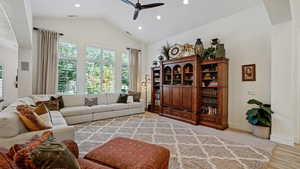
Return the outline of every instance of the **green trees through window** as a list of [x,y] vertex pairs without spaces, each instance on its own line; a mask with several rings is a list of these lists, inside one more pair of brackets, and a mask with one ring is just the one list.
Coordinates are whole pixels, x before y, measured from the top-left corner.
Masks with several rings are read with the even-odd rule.
[[[58,66],[58,81],[57,92],[61,94],[75,94],[80,92],[88,94],[110,93],[114,91],[114,76],[115,72],[114,70],[116,66],[115,64],[116,52],[112,50],[110,50],[94,47],[86,47],[83,52],[80,52],[84,56],[79,56],[79,49],[78,46],[70,43],[60,42],[58,50],[59,57]],[[129,60],[128,53],[123,53],[121,57],[122,58],[121,67],[121,81],[122,89],[124,92],[128,91],[129,80],[129,74],[128,70]],[[116,90],[119,92],[120,88]]]
[[58,84],[57,89],[58,93],[65,94],[75,94],[77,91],[77,83],[76,85],[77,79],[77,62],[76,58],[78,53],[76,45],[71,44],[67,43],[61,43],[63,42],[59,43],[58,51],[59,56],[58,71]]

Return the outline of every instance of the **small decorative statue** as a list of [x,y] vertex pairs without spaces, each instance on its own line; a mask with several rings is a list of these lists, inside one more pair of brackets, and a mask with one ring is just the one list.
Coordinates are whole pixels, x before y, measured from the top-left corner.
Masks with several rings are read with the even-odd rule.
[[185,44],[184,45],[184,51],[182,57],[185,57],[194,55],[194,50],[193,45],[187,43]]
[[204,47],[202,42],[200,38],[198,39],[197,40],[194,47],[195,54],[200,57],[202,57],[204,53]]
[[157,67],[158,66],[158,62],[159,61],[155,60],[153,62],[153,67]]

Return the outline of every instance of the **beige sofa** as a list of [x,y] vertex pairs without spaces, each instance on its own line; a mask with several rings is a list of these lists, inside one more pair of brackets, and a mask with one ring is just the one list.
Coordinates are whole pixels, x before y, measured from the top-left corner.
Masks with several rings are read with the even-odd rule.
[[[113,94],[85,95],[64,95],[63,98],[65,107],[59,111],[50,111],[51,117],[47,116],[43,117],[46,122],[52,126],[52,130],[56,139],[59,141],[67,140],[69,139],[74,140],[74,135],[75,131],[73,126],[70,125],[81,123],[104,119],[123,116],[141,113],[144,113],[144,103],[142,102],[123,104],[116,103],[120,94],[118,92]],[[37,134],[40,134],[45,131],[28,132],[27,130],[19,119],[16,113],[16,109],[17,105],[34,105],[38,101],[42,101],[49,100],[50,96],[33,96],[31,97],[26,97],[18,99],[16,102],[10,105],[0,113],[0,145],[7,148],[14,144],[22,143]],[[85,98],[91,98],[94,97],[98,97],[98,105],[93,106],[89,107],[84,105]]]
[[[120,93],[113,93],[111,94],[86,95],[64,95],[63,97],[65,108],[61,109],[60,111],[66,120],[68,124],[74,124],[93,121],[104,119],[129,115],[141,113],[145,113],[145,106],[144,102],[137,102],[124,104],[120,103],[117,103]],[[85,98],[94,98],[97,97],[98,101],[98,105],[93,106],[89,107],[84,105]]]

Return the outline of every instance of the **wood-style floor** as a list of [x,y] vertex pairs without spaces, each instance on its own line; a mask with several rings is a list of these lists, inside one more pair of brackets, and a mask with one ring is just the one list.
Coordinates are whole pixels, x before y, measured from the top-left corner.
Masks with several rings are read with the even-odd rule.
[[300,145],[297,145],[294,147],[282,145],[277,145],[274,149],[272,155],[272,157],[269,164],[268,165],[267,169],[300,169]]

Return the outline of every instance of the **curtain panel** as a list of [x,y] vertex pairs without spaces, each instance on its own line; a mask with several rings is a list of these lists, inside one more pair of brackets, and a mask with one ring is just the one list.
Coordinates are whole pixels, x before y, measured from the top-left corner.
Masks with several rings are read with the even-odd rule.
[[38,30],[38,46],[37,67],[37,74],[36,89],[35,94],[55,94],[56,92],[57,73],[58,55],[57,57],[58,51],[58,45],[59,33],[46,30]]
[[129,59],[129,90],[133,91],[137,91],[138,90],[138,86],[139,80],[140,80],[138,76],[139,70],[140,50],[136,49],[129,49],[129,54],[130,52]]

